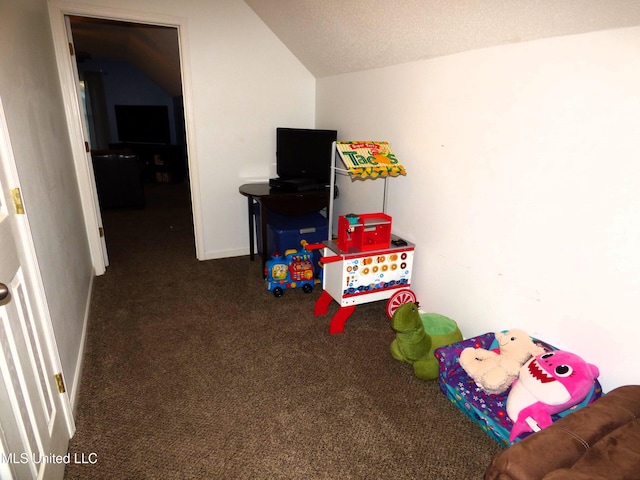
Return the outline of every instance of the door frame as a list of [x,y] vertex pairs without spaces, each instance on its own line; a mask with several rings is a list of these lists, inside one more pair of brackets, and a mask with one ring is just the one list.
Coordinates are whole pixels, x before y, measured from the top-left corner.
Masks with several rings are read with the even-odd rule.
[[204,257],[204,244],[199,184],[198,180],[199,176],[195,144],[193,117],[190,113],[193,107],[187,29],[185,18],[153,13],[71,3],[61,0],[49,0],[49,12],[53,41],[60,79],[72,151],[77,177],[92,261],[96,275],[105,274],[107,263],[106,256],[103,250],[104,237],[101,237],[101,216],[90,155],[85,146],[89,142],[84,120],[84,110],[81,106],[74,73],[77,68],[74,57],[70,55],[66,23],[66,16],[78,16],[156,25],[176,28],[178,35],[187,153],[196,256],[201,261]]

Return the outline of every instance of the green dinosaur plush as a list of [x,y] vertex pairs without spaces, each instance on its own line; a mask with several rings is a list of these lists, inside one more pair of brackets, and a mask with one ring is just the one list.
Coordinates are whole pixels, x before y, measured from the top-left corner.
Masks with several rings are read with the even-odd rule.
[[390,346],[391,355],[397,360],[403,361],[412,365],[416,376],[424,380],[430,380],[438,377],[438,361],[430,354],[432,343],[431,336],[427,334],[424,328],[417,305],[409,301],[397,308],[392,317],[391,326],[396,332],[396,337],[392,342]]
[[396,333],[396,337],[390,345],[390,351],[393,358],[411,364],[417,377],[424,380],[434,380],[438,378],[439,372],[439,364],[433,353],[439,347],[462,341],[463,337],[455,321],[436,313],[420,314],[417,304],[410,302],[402,305],[394,312],[391,322],[391,326]]

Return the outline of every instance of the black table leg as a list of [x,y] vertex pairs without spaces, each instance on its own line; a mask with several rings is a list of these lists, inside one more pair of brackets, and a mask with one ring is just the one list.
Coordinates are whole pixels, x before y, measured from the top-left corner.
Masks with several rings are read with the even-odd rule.
[[262,202],[259,202],[260,215],[261,219],[261,231],[262,253],[262,258],[263,276],[267,277],[266,276],[265,268],[268,254],[269,256],[268,238],[268,234],[267,229],[268,225],[267,212],[268,209],[264,207]]
[[253,201],[253,197],[248,196],[248,214],[249,228],[250,250],[250,261],[254,261],[255,257],[254,250],[254,242],[255,244],[254,235],[254,222]]

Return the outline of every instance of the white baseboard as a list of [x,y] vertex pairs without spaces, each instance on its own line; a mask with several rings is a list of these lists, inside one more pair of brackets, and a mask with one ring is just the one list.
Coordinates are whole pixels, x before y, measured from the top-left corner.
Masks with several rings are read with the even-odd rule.
[[88,329],[91,302],[94,284],[95,274],[91,276],[84,315],[82,333],[77,358],[74,378],[73,379],[72,388],[69,394],[69,399],[73,416],[75,419],[81,384],[82,373],[83,369],[86,340]]

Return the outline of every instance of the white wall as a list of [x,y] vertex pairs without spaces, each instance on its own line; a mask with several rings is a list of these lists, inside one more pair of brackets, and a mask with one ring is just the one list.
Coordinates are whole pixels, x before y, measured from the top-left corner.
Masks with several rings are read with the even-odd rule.
[[[600,380],[606,391],[618,385],[640,382],[640,353],[636,346],[640,331],[640,188],[640,28],[628,28],[491,48],[394,67],[317,80],[317,122],[337,126],[342,140],[388,140],[400,160],[406,165],[408,176],[391,181],[388,210],[393,217],[395,231],[417,244],[413,287],[423,308],[456,318],[465,337],[517,326],[559,347],[577,353],[601,368]],[[367,207],[355,204],[341,207],[348,211]]]
[[[203,214],[202,218],[207,258],[214,258],[248,254],[247,208],[246,199],[238,193],[238,187],[243,183],[266,180],[275,175],[275,131],[278,126],[295,126],[311,128],[315,125],[315,79],[242,0],[226,0],[211,2],[189,0],[184,2],[171,3],[172,14],[187,16],[189,33],[197,156]],[[143,8],[145,4],[155,5],[157,1],[138,1],[136,8]]]
[[46,0],[0,0],[0,95],[3,101],[23,195],[55,333],[68,391],[73,391],[83,326],[93,271],[88,248],[73,161],[71,154],[50,32]]

